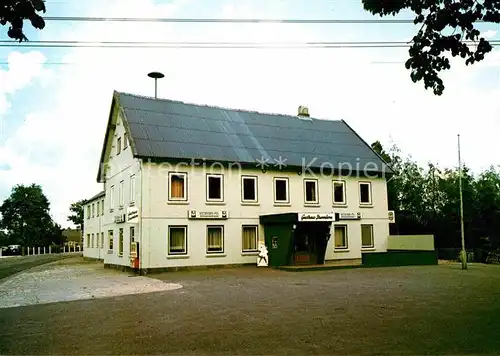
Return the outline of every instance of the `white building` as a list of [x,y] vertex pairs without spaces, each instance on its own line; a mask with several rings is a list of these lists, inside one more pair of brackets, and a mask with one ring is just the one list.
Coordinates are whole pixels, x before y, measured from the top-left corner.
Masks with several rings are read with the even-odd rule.
[[386,251],[389,232],[386,177],[391,171],[378,155],[343,121],[310,119],[306,109],[301,107],[298,116],[268,114],[189,104],[170,100],[156,99],[115,92],[104,141],[97,180],[104,185],[105,199],[100,194],[88,201],[85,209],[84,256],[101,259],[108,265],[137,267],[143,270],[209,265],[256,264],[259,244],[265,244],[269,251],[269,264],[273,266],[292,264],[321,264],[333,260],[360,260],[363,252]]

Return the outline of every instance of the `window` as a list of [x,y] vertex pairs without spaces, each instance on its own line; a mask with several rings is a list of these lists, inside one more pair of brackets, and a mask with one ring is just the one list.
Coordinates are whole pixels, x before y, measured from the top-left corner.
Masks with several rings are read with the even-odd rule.
[[135,179],[135,175],[132,175],[130,178],[130,193],[129,191],[130,196],[129,199],[130,203],[134,203],[135,202],[136,194],[136,188]]
[[318,190],[318,181],[315,179],[305,179],[304,182],[305,199],[305,203],[310,204],[317,204],[319,203]]
[[373,231],[373,225],[361,225],[362,249],[363,248],[373,248],[374,246]]
[[345,205],[346,203],[346,196],[345,181],[334,181],[333,184],[333,203],[337,205]]
[[207,201],[216,201],[221,202],[224,200],[223,193],[223,176],[219,175],[207,174],[207,198],[206,196]]
[[369,182],[360,182],[359,184],[360,198],[360,204],[365,205],[371,205],[372,203],[371,190],[371,183]]
[[124,239],[123,232],[123,228],[120,228],[119,231],[119,256],[123,256],[123,247]]
[[96,216],[100,216],[100,203],[99,200],[96,204]]
[[114,186],[111,186],[110,189],[110,210],[112,211],[114,208]]
[[169,200],[174,201],[187,201],[187,173],[169,173]]
[[130,241],[131,243],[135,242],[135,227],[130,227]]
[[95,217],[95,204],[92,204],[92,217]]
[[345,225],[338,225],[334,227],[335,245],[335,249],[346,249],[348,248],[347,235],[347,226]]
[[258,226],[243,226],[242,231],[242,251],[245,252],[252,252],[257,251],[258,237]]
[[117,154],[118,156],[121,152],[121,138],[120,136],[117,140]]
[[257,190],[257,177],[249,176],[242,176],[242,202],[256,202],[258,201]]
[[95,237],[94,233],[92,233],[91,242],[91,247],[94,248],[94,243]]
[[274,181],[274,186],[275,202],[278,203],[289,203],[288,181],[288,178],[275,178]]
[[119,207],[122,208],[124,204],[124,181],[120,181],[119,186]]
[[87,248],[90,248],[90,234],[87,234],[87,239],[86,244]]
[[104,217],[104,199],[102,199],[101,203],[102,211],[101,212]]
[[123,140],[123,149],[125,150],[127,148],[129,144],[128,139],[128,134],[126,133],[124,133]]
[[104,232],[101,232],[101,239],[100,248],[103,249],[104,247]]
[[91,207],[89,204],[87,207],[87,219],[90,219],[91,215]]
[[217,253],[221,253],[224,251],[223,240],[223,227],[221,226],[207,226],[207,252],[208,254]]
[[187,255],[187,226],[170,226],[168,230],[168,255]]
[[113,230],[109,230],[108,232],[108,236],[109,250],[113,250],[114,248],[114,243],[113,245],[114,241]]

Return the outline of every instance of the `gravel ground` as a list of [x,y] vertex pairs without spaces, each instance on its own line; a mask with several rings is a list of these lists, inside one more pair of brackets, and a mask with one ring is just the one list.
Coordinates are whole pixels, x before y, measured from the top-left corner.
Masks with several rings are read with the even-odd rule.
[[470,265],[468,271],[461,271],[458,263],[438,266],[341,270],[306,272],[290,272],[251,268],[170,273],[153,275],[154,279],[180,284],[183,288],[171,291],[5,309],[0,310],[0,354],[64,354],[91,355],[171,354],[194,355],[206,354],[289,355],[322,354],[357,355],[498,355],[500,351],[500,266]]
[[166,291],[181,288],[180,284],[167,283],[157,280],[144,277],[133,277],[115,270],[103,269],[102,264],[93,262],[89,263],[84,262],[78,257],[38,267],[12,277],[0,284],[0,308],[9,308],[21,306],[87,299],[92,299],[144,293]]
[[0,280],[1,280],[15,274],[31,268],[51,262],[72,257],[76,254],[41,254],[43,255],[27,256],[3,256],[0,259]]

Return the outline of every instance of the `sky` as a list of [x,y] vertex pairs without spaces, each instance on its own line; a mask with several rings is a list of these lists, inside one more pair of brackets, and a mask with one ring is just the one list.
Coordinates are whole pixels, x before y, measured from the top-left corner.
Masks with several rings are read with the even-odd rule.
[[[51,203],[51,215],[62,227],[71,226],[67,219],[69,205],[75,201],[93,196],[102,189],[96,179],[113,90],[154,96],[154,84],[146,73],[155,70],[167,75],[159,82],[158,97],[195,103],[295,115],[299,105],[307,106],[312,117],[327,119],[344,119],[369,143],[379,139],[386,147],[394,144],[420,162],[434,162],[446,167],[457,166],[457,134],[461,133],[463,161],[475,172],[500,163],[500,153],[497,142],[500,129],[500,48],[494,49],[483,62],[467,67],[459,61],[452,61],[452,69],[443,75],[446,88],[443,96],[437,97],[421,83],[413,84],[404,65],[407,55],[406,48],[348,49],[183,49],[30,48],[13,46],[0,48],[0,201],[4,201],[15,184],[40,184]],[[409,41],[417,29],[411,24],[212,24],[112,22],[49,22],[42,32],[26,26],[29,40],[106,41],[218,41],[259,42],[369,41]],[[264,18],[374,19],[372,15],[364,11],[360,1],[347,0],[101,0],[47,0],[47,16]],[[500,27],[484,25],[480,28],[489,39],[500,39]],[[8,40],[5,27],[0,27],[0,40]],[[406,13],[398,18],[409,18]]]

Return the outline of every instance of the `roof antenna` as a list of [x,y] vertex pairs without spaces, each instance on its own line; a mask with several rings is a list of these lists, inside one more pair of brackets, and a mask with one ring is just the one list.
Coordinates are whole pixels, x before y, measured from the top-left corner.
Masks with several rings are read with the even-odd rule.
[[150,72],[148,75],[148,77],[153,78],[155,81],[155,99],[157,99],[157,80],[165,77],[163,73],[157,72]]

